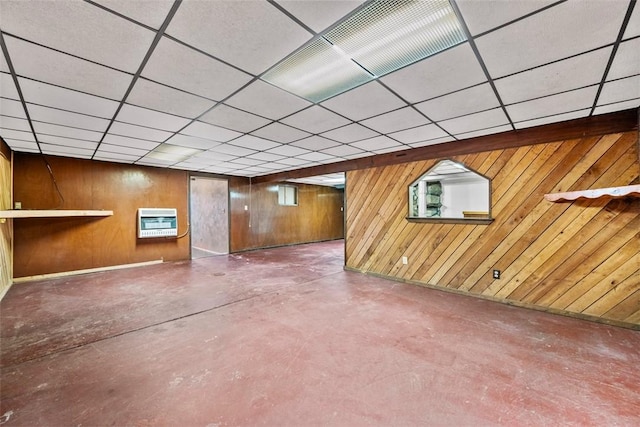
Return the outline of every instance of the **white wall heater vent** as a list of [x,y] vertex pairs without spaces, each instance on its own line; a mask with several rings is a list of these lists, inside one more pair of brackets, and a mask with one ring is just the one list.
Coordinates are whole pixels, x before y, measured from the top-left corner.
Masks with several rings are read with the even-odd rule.
[[178,235],[177,224],[177,210],[173,208],[138,208],[138,238],[170,237]]

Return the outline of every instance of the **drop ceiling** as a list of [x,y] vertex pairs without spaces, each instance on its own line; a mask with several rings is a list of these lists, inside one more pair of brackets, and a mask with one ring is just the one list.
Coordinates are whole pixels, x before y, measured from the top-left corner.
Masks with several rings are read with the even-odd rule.
[[[464,140],[473,137],[632,108],[640,106],[640,9],[632,0],[587,0],[549,1],[453,0],[467,39],[447,49],[320,102],[304,99],[267,82],[265,76],[297,51],[318,40],[371,2],[353,1],[172,1],[164,0],[26,1],[0,0],[0,14],[3,54],[0,60],[0,136],[16,151],[252,177],[441,143]],[[317,182],[333,182],[339,174]]]

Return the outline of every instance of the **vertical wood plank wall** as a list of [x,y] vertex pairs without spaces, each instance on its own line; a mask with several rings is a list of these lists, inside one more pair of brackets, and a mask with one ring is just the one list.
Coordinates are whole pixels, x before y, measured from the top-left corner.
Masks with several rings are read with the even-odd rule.
[[[344,191],[330,187],[300,184],[295,184],[298,188],[298,206],[279,206],[278,201],[278,183],[249,184],[248,179],[238,178],[230,178],[231,252],[260,248],[343,238],[344,234],[344,218],[342,210],[344,199]],[[250,210],[244,210],[245,205]]]
[[[13,229],[13,220],[9,219],[4,221],[0,219],[0,300],[3,297],[11,285],[13,276],[12,268],[13,264],[12,239]],[[11,209],[11,151],[4,141],[0,140],[0,210],[6,210]]]
[[22,202],[22,209],[77,209],[114,210],[114,216],[99,218],[66,218],[14,219],[14,277],[21,277],[157,260],[162,259],[166,261],[188,259],[190,253],[188,236],[182,239],[137,239],[137,208],[142,207],[157,207],[178,208],[178,233],[186,232],[188,209],[188,173],[183,171],[58,157],[47,156],[64,199],[63,205],[55,190],[42,156],[14,152],[14,200]]
[[[346,261],[347,268],[541,309],[624,324],[640,325],[640,199],[592,200],[569,203],[552,203],[544,200],[543,195],[549,193],[628,185],[639,183],[638,132],[634,131],[451,157],[492,179],[492,210],[495,221],[490,225],[416,223],[407,221],[407,186],[441,159],[435,159],[347,172]],[[502,277],[498,281],[492,278],[492,269],[502,270]],[[409,265],[402,265],[401,256],[408,256]]]

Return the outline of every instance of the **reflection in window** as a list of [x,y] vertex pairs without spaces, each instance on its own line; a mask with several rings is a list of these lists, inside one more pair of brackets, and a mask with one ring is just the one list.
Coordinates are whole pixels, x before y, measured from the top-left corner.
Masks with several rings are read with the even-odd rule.
[[490,183],[489,179],[473,171],[461,164],[450,160],[442,160],[409,186],[409,218],[434,218],[451,219],[490,218]]

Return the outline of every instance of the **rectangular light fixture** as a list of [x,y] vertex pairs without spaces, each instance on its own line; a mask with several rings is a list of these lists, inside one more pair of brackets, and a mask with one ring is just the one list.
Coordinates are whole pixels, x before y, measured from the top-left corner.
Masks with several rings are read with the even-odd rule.
[[150,158],[161,160],[169,161],[173,161],[177,162],[185,160],[196,154],[200,153],[204,150],[201,150],[192,148],[173,145],[165,143],[160,145],[146,155],[145,157]]
[[372,2],[338,25],[310,43],[267,72],[261,79],[313,102],[319,102],[437,53],[465,41],[466,37],[449,0],[383,0]]

